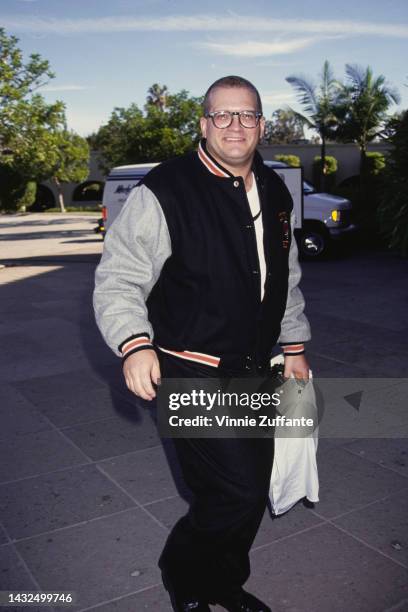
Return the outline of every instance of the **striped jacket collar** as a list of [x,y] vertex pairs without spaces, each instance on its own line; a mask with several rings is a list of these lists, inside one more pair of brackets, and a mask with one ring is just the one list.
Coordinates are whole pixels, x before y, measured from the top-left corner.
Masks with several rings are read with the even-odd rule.
[[[208,151],[206,145],[206,140],[204,138],[200,140],[198,148],[198,156],[201,161],[206,168],[213,174],[220,177],[229,178],[235,178],[235,176],[220,164]],[[255,176],[259,176],[259,171],[263,169],[264,166],[262,158],[258,152],[256,152],[254,157],[253,168],[254,173],[255,171]]]
[[218,162],[210,154],[207,150],[206,143],[206,139],[201,139],[198,148],[198,155],[200,160],[211,173],[221,177],[230,178],[234,176]]

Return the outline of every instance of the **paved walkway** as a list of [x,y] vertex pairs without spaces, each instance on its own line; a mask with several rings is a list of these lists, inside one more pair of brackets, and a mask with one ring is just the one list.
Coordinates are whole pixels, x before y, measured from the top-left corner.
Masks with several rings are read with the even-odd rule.
[[[79,215],[27,215],[0,217],[0,260],[9,264],[0,271],[1,396],[0,425],[0,590],[75,591],[78,601],[68,610],[108,612],[170,611],[170,605],[161,584],[156,561],[170,528],[187,506],[170,444],[162,446],[153,424],[151,407],[139,402],[123,387],[118,360],[104,345],[94,323],[91,302],[94,269],[103,245],[93,231],[95,220]],[[321,501],[312,509],[299,504],[287,514],[273,520],[266,513],[251,553],[252,575],[246,586],[269,602],[275,612],[408,612],[408,442],[402,431],[400,439],[321,439],[318,449]],[[314,336],[308,351],[314,374],[332,377],[407,377],[408,294],[407,263],[387,253],[358,252],[328,262],[304,264],[303,286]]]

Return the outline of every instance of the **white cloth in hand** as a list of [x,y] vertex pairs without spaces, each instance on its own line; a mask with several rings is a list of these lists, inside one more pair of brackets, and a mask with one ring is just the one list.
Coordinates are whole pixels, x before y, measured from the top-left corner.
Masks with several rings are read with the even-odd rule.
[[[282,514],[290,509],[301,499],[305,497],[312,502],[319,502],[319,483],[316,456],[318,441],[318,428],[314,429],[313,433],[302,438],[282,437],[276,436],[277,426],[274,440],[275,448],[274,459],[271,477],[269,495],[272,510],[275,515]],[[316,406],[316,400],[313,385],[309,383],[306,387],[307,399]],[[278,363],[284,363],[284,355],[279,355],[271,361],[271,365]],[[308,379],[312,379],[312,371],[310,370]]]

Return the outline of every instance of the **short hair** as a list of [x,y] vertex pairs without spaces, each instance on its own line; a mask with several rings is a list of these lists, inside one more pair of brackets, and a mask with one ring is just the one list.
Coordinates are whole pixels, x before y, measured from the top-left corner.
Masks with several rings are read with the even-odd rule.
[[232,75],[230,76],[223,77],[215,81],[208,89],[205,94],[203,102],[203,110],[205,116],[210,110],[210,98],[211,94],[215,89],[224,87],[227,88],[245,88],[249,90],[254,94],[256,101],[257,111],[262,113],[262,104],[259,92],[255,86],[248,80],[242,77]]

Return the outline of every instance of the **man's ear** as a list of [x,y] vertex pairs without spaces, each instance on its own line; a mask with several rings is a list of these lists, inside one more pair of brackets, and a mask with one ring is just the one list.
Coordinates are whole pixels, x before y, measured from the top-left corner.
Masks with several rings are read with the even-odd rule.
[[201,133],[203,138],[206,138],[207,130],[207,120],[205,117],[201,117],[200,120],[200,125]]

